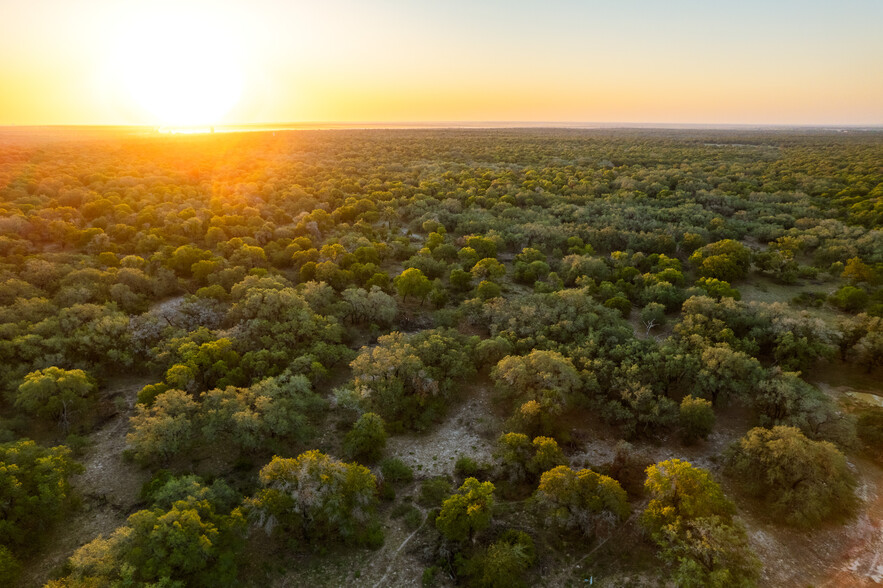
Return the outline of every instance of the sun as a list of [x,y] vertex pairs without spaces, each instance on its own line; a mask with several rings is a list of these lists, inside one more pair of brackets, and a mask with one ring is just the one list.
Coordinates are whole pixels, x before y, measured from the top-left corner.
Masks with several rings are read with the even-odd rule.
[[116,57],[118,80],[130,100],[151,117],[151,122],[162,126],[187,127],[216,124],[239,101],[243,87],[241,55],[234,36],[217,22],[197,14],[170,10],[160,13],[134,15],[130,24],[123,27]]

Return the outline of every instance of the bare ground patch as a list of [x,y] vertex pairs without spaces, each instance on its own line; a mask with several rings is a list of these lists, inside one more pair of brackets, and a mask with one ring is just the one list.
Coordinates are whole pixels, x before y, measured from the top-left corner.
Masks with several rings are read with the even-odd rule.
[[427,434],[412,434],[398,435],[389,439],[386,452],[387,457],[397,457],[413,468],[417,477],[426,477],[451,474],[457,459],[462,456],[468,456],[481,463],[491,463],[494,446],[495,436],[499,431],[499,425],[492,406],[490,384],[483,382],[479,382],[467,388],[467,397],[457,406],[452,408],[445,421]]

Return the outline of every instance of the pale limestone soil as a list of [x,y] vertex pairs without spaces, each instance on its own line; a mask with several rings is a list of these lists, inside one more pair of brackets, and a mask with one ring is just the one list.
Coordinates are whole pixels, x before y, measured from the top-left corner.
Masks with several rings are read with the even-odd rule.
[[397,457],[413,468],[416,476],[421,478],[452,474],[456,460],[462,456],[468,456],[480,463],[492,463],[497,433],[500,429],[491,404],[492,389],[486,383],[472,385],[468,391],[469,396],[451,409],[444,422],[426,434],[409,434],[393,436],[388,441],[385,456],[390,457]]
[[857,460],[856,465],[865,481],[857,492],[865,505],[855,521],[851,523],[842,541],[836,546],[839,553],[838,561],[819,578],[818,585],[827,587],[846,586],[878,586],[883,584],[883,495],[880,485],[883,480],[883,470],[874,463]]

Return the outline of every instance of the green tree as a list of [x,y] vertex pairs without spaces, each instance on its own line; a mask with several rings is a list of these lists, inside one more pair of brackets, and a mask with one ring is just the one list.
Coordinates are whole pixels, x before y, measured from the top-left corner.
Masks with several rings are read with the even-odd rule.
[[694,390],[697,396],[710,398],[715,407],[733,400],[749,401],[755,387],[763,375],[763,368],[757,360],[744,352],[734,350],[728,345],[724,343],[704,348],[700,355],[701,367],[695,378]]
[[486,280],[482,280],[476,288],[476,295],[483,300],[490,300],[501,296],[502,291],[499,285],[493,282]]
[[449,277],[449,281],[453,290],[460,292],[467,292],[472,286],[472,275],[470,272],[457,268],[451,270]]
[[810,439],[831,441],[843,446],[852,446],[854,439],[854,427],[852,419],[838,411],[836,406],[829,397],[820,390],[804,381],[798,372],[788,372],[774,367],[758,385],[754,405],[759,413],[759,423],[766,427],[785,425],[797,427]]
[[308,378],[300,374],[292,376],[287,372],[277,377],[265,379],[248,388],[235,388],[215,389],[201,394],[194,426],[203,443],[252,450],[271,446],[271,440],[280,439],[304,442],[314,433],[308,418],[326,403],[312,391]]
[[566,462],[564,455],[557,442],[554,438],[540,436],[533,439],[532,444],[534,453],[527,465],[528,471],[534,475],[538,475],[557,466],[562,465]]
[[528,475],[537,476],[544,472],[562,464],[566,463],[563,453],[555,439],[548,437],[536,437],[531,442],[527,435],[511,432],[500,436],[497,443],[497,453],[509,478],[515,481],[524,480]]
[[372,462],[380,458],[386,444],[387,434],[384,421],[378,414],[368,412],[362,415],[347,434],[344,439],[344,450],[348,457],[362,459]]
[[460,572],[470,577],[470,584],[482,588],[517,588],[526,586],[524,576],[537,559],[533,540],[526,532],[510,529],[502,534],[498,539],[485,550],[481,550],[461,566]]
[[618,295],[607,299],[604,303],[604,306],[608,308],[614,309],[619,311],[622,317],[626,318],[630,315],[632,308],[631,302],[625,297],[621,295]]
[[668,528],[664,531],[664,538],[660,540],[661,558],[673,566],[671,578],[675,585],[687,588],[750,588],[755,586],[760,574],[761,563],[751,549],[745,530],[741,525],[729,523],[723,517],[711,516],[685,522],[680,529]]
[[479,257],[479,259],[490,258],[496,258],[497,254],[497,244],[494,239],[477,235],[466,237],[465,243],[467,248],[473,249]]
[[493,494],[496,487],[490,482],[480,482],[476,479],[471,477],[466,479],[458,491],[443,502],[439,515],[436,519],[436,526],[443,535],[450,540],[461,542],[474,539],[475,533],[485,529],[490,523],[493,514],[494,500]]
[[504,471],[511,480],[518,481],[525,479],[527,476],[527,463],[531,459],[533,452],[532,445],[530,439],[526,434],[511,432],[501,435],[497,442],[497,448],[496,455],[501,459]]
[[749,494],[763,500],[774,515],[790,524],[811,527],[828,518],[850,512],[856,503],[854,491],[856,482],[839,450],[831,442],[810,440],[795,427],[777,426],[770,429],[754,428],[730,448],[726,454],[727,470]]
[[432,282],[424,275],[422,271],[416,268],[410,268],[405,270],[398,276],[393,281],[398,292],[405,300],[409,295],[419,298],[422,302],[432,289]]
[[379,337],[376,346],[364,348],[350,364],[353,370],[355,389],[369,409],[382,416],[391,427],[398,420],[397,426],[424,428],[439,416],[455,389],[455,382],[474,373],[475,368],[473,354],[478,337],[467,337],[452,329],[433,329],[407,335],[397,332]]
[[505,267],[498,261],[494,258],[486,258],[480,260],[472,267],[470,271],[473,276],[479,280],[496,280],[505,275]]
[[17,581],[22,568],[21,563],[6,546],[0,545],[0,583],[9,586],[15,585]]
[[129,517],[126,525],[132,530],[126,539],[127,545],[122,548],[121,559],[137,571],[137,577],[145,582],[160,581],[164,579],[183,581],[186,585],[201,586],[217,586],[235,581],[236,576],[235,551],[231,548],[236,545],[235,537],[244,531],[244,519],[238,510],[228,517],[218,517],[209,501],[189,499],[175,502],[169,510],[164,512],[159,509],[138,511]]
[[0,445],[0,550],[4,545],[10,552],[6,554],[10,573],[16,567],[13,555],[27,553],[53,524],[60,520],[68,510],[72,493],[70,477],[83,471],[82,466],[71,459],[71,452],[67,447],[61,446],[49,449],[41,447],[29,439]]
[[135,414],[131,419],[132,430],[126,437],[128,443],[132,445],[136,457],[143,462],[164,461],[189,448],[195,436],[195,419],[199,406],[190,395],[181,390],[169,390],[158,395],[151,406],[137,404]]
[[700,276],[722,280],[729,282],[746,276],[751,262],[751,252],[747,247],[736,241],[730,239],[726,239],[703,246],[690,255],[690,263],[695,266]]
[[15,402],[16,407],[38,416],[56,419],[65,432],[69,431],[72,425],[78,422],[83,415],[88,414],[89,410],[95,403],[96,383],[82,370],[67,370],[56,367],[50,367],[27,374],[19,387]]
[[60,586],[156,585],[208,587],[234,584],[237,577],[237,558],[245,532],[245,518],[237,506],[240,497],[225,484],[218,482],[206,488],[196,476],[168,479],[158,487],[150,498],[155,498],[152,508],[139,511],[129,517],[125,526],[119,528],[106,539],[101,536],[77,550],[68,562],[70,574]]
[[244,378],[239,366],[241,361],[240,354],[234,349],[232,340],[227,337],[198,344],[192,341],[185,342],[176,350],[179,360],[166,371],[165,380],[171,387],[196,392],[216,387],[241,384]]
[[182,245],[175,250],[166,262],[167,266],[175,271],[179,276],[186,277],[191,277],[194,264],[200,261],[209,260],[213,257],[210,251],[203,250],[191,245]]
[[348,305],[348,316],[353,322],[370,323],[386,326],[390,325],[394,319],[397,312],[397,305],[395,299],[381,290],[378,286],[374,286],[367,290],[358,288],[351,288],[344,291],[341,296],[344,303]]
[[575,369],[571,360],[556,351],[535,350],[524,356],[508,356],[499,361],[491,375],[498,389],[507,397],[526,400],[538,397],[543,390],[555,390],[565,394],[573,392],[578,389],[581,383],[579,375]]
[[704,399],[692,397],[688,395],[683,398],[679,410],[679,424],[681,429],[681,433],[685,443],[690,444],[694,443],[697,439],[707,439],[713,429],[715,422],[715,415],[710,401]]

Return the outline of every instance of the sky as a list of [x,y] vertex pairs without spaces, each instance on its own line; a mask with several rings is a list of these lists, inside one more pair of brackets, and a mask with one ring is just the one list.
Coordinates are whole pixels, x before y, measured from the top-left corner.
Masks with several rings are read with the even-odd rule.
[[829,125],[883,125],[883,0],[796,1],[666,0],[447,0],[441,3],[418,0],[175,0],[0,0],[0,124],[236,124],[243,123],[496,121]]

